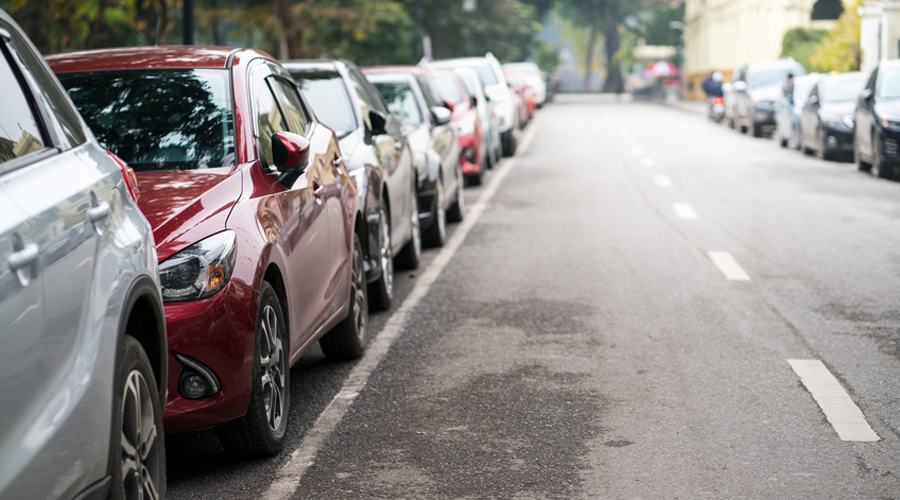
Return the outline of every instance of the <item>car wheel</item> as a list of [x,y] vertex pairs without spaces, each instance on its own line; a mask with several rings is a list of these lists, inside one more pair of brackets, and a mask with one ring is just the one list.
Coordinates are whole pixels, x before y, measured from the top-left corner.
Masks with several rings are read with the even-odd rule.
[[762,137],[762,126],[751,122],[751,127],[750,125],[752,135],[754,138],[758,138]]
[[284,313],[281,302],[274,289],[268,282],[262,282],[256,322],[250,399],[246,415],[238,419],[217,427],[217,434],[223,447],[232,453],[249,456],[263,456],[277,454],[284,442],[288,423],[290,390],[288,339]]
[[352,258],[350,301],[348,316],[320,339],[320,347],[328,359],[337,360],[355,359],[361,357],[364,351],[364,340],[368,316],[367,289],[365,279],[364,260],[362,247],[358,236],[354,234]]
[[112,442],[111,479],[109,498],[114,500],[149,499],[162,499],[166,497],[166,470],[162,418],[163,410],[151,365],[140,343],[133,337],[126,335],[123,339],[123,348],[115,384],[114,429]]
[[733,118],[728,118],[727,123],[728,127],[733,130],[737,127]]
[[391,230],[389,220],[389,215],[383,204],[379,209],[379,223],[378,227],[379,233],[379,262],[381,274],[377,280],[369,285],[369,305],[376,310],[386,310],[391,306],[393,295],[393,280],[394,274],[392,248]]
[[854,136],[853,152],[855,167],[860,171],[867,172],[871,170],[872,166],[871,164],[864,161],[859,153],[859,147],[857,139],[855,133]]
[[873,156],[870,170],[872,175],[879,178],[891,178],[891,169],[883,163],[881,151],[883,151],[881,137],[876,133],[873,142]]
[[460,169],[457,169],[456,180],[457,187],[454,202],[448,210],[447,215],[447,220],[451,222],[460,222],[464,219],[465,215],[464,181],[464,178]]
[[423,235],[423,242],[430,247],[442,247],[446,241],[446,213],[444,209],[444,191],[442,178],[440,172],[439,174],[435,189],[435,198],[431,215],[432,223]]
[[788,139],[784,137],[779,137],[779,144],[781,148],[787,148],[788,146]]
[[414,269],[418,268],[420,262],[422,245],[417,203],[417,197],[414,189],[411,196],[411,234],[410,239],[397,256],[397,263],[401,268],[408,269]]
[[825,133],[820,131],[818,135],[819,139],[817,148],[815,153],[817,158],[821,160],[829,160],[829,155],[826,150],[824,134]]
[[517,143],[516,138],[514,134],[515,126],[507,132],[502,134],[501,133],[502,153],[504,157],[510,157],[514,155],[516,151],[517,147]]

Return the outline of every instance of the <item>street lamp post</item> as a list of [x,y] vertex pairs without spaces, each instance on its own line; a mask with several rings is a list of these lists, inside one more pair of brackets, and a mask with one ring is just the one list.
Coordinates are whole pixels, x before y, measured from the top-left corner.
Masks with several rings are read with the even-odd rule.
[[477,9],[477,0],[462,0],[462,7],[466,17],[466,37],[465,50],[467,56],[472,56],[474,52],[473,41],[472,13]]

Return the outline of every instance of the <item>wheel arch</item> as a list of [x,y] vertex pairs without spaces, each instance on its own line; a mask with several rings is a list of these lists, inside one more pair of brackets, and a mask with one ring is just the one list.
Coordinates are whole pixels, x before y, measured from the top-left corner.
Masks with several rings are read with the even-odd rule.
[[[290,317],[285,282],[283,275],[279,267],[274,263],[270,263],[266,269],[262,281],[269,283],[274,290],[278,298],[282,308],[282,312],[286,330],[288,332],[287,339],[289,343],[291,337],[290,332]],[[290,352],[290,346],[289,344],[287,352]]]
[[128,293],[123,309],[124,314],[120,316],[119,337],[117,349],[121,349],[125,335],[135,338],[142,346],[151,364],[164,408],[166,395],[168,366],[168,354],[164,308],[158,286],[154,280],[147,276],[142,276],[135,281]]

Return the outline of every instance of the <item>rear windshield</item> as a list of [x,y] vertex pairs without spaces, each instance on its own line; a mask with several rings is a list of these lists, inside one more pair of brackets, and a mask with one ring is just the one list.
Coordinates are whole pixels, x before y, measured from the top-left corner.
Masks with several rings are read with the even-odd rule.
[[868,78],[864,75],[857,78],[843,78],[835,80],[831,79],[823,80],[820,84],[820,95],[823,102],[844,102],[855,101],[860,93],[863,89]]
[[357,125],[352,103],[346,87],[341,77],[337,72],[292,72],[293,77],[299,85],[305,97],[312,107],[318,119],[331,128],[340,136],[344,135],[356,129]]
[[407,83],[374,83],[375,86],[384,99],[390,112],[400,118],[403,124],[417,125],[423,123],[423,118],[412,89]]
[[432,74],[431,79],[441,98],[449,101],[454,104],[460,104],[463,100],[463,96],[458,85],[456,77],[452,74],[439,73],[437,74]]
[[161,70],[132,70],[61,73],[58,77],[101,144],[119,156],[137,171],[170,170],[188,170],[230,166],[235,163],[233,115],[227,70],[199,69],[195,70],[165,69]]

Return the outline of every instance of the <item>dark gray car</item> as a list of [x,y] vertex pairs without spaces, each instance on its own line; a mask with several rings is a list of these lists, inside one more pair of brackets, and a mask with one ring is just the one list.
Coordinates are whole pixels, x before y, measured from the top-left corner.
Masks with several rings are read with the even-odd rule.
[[807,74],[803,66],[792,59],[753,63],[744,66],[735,71],[725,106],[733,105],[732,115],[726,108],[726,117],[743,133],[751,132],[754,137],[759,137],[775,129],[775,103],[782,97],[787,74],[791,74],[795,77]]
[[0,263],[0,458],[0,499],[165,498],[165,456],[162,425],[167,371],[167,344],[155,248],[149,225],[134,203],[138,194],[127,166],[100,146],[33,45],[6,13],[0,10],[0,110]]

